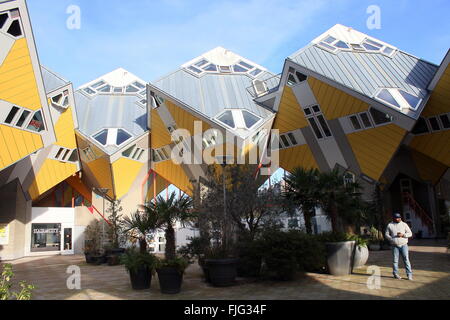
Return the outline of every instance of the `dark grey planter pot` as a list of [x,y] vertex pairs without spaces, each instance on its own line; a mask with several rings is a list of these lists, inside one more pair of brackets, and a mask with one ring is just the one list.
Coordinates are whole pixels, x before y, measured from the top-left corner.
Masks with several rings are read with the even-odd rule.
[[329,271],[331,275],[339,276],[348,275],[351,273],[352,269],[354,255],[355,245],[355,241],[346,241],[344,242],[332,242],[326,243],[327,261]]
[[135,271],[129,271],[130,279],[133,290],[142,290],[149,289],[151,285],[152,275],[151,270],[146,266],[142,266]]
[[161,293],[166,294],[176,294],[181,291],[181,287],[183,280],[183,274],[179,272],[176,268],[164,267],[166,268],[157,269]]
[[211,282],[213,286],[222,287],[230,286],[234,284],[237,274],[237,267],[238,259],[207,259],[205,261],[208,271]]

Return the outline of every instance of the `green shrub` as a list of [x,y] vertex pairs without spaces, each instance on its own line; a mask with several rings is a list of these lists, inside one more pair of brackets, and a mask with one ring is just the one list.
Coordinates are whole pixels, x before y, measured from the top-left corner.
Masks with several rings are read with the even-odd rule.
[[12,286],[11,281],[14,275],[12,265],[10,264],[4,264],[0,279],[0,300],[9,300],[12,296],[17,300],[31,300],[32,294],[32,290],[36,288],[32,285],[28,285],[25,281],[21,281],[19,284],[21,288],[21,292],[11,292],[10,290]]
[[239,262],[238,261],[237,272],[238,276],[243,277],[259,277],[260,275],[262,260],[262,253],[259,247],[257,241],[252,241],[249,239],[241,238],[237,243],[237,250]]
[[210,240],[206,238],[200,237],[189,237],[189,243],[181,247],[176,252],[180,255],[190,263],[193,263],[196,258],[200,264],[203,259],[206,252],[210,245]]
[[162,259],[157,259],[157,261],[155,267],[157,269],[165,268],[166,267],[171,268],[175,268],[180,274],[184,274],[184,273],[186,269],[189,265],[189,261],[184,258],[180,257],[174,257],[176,258],[170,260]]
[[279,280],[292,280],[297,272],[324,272],[326,265],[326,258],[324,242],[320,240],[319,236],[310,235],[298,230],[283,231],[279,230],[270,230],[264,232],[256,242],[255,249],[255,256],[260,256],[264,262],[264,269],[263,276],[269,277]]
[[139,268],[143,266],[147,266],[153,272],[156,266],[158,261],[156,257],[152,254],[148,253],[142,253],[134,248],[129,249],[121,256],[120,261],[125,267],[129,271],[133,272],[137,272]]

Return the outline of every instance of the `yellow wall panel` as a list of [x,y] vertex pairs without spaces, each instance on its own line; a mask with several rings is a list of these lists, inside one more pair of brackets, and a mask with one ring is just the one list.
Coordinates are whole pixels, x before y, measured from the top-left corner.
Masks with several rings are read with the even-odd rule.
[[41,136],[37,134],[0,124],[0,158],[2,159],[3,167],[0,168],[1,169],[14,163],[22,159],[40,149],[43,148],[43,144]]
[[411,154],[416,167],[422,180],[427,181],[431,181],[434,185],[439,182],[440,179],[449,167],[445,165],[428,157],[420,152],[412,151]]
[[180,165],[176,165],[170,160],[161,162],[155,164],[155,171],[170,183],[174,185],[192,197],[192,192],[193,188],[192,184],[188,181],[190,180]]
[[353,114],[365,111],[369,109],[369,105],[366,103],[342,91],[319,80],[309,76],[308,82],[326,118],[330,120]]
[[436,132],[424,135],[416,136],[413,139],[410,144],[411,148],[422,153],[435,160],[440,162],[450,168],[450,130],[446,130],[448,131]]
[[113,198],[114,196],[113,191],[113,187],[111,167],[108,158],[100,158],[90,162],[84,162],[83,165],[89,168],[97,182],[101,188],[108,188],[109,190],[107,194]]
[[37,110],[42,108],[38,89],[30,55],[25,37],[16,41],[4,61],[0,68],[0,98],[13,104],[33,110]]
[[144,164],[140,162],[125,158],[120,158],[112,164],[113,175],[113,179],[115,188],[116,197],[121,198],[129,192],[131,187],[137,176]]
[[405,130],[393,124],[383,126],[349,134],[347,137],[350,144],[363,173],[375,180],[379,180],[383,172],[399,146],[406,133]]
[[291,88],[287,86],[285,86],[282,97],[280,102],[279,109],[274,122],[274,129],[280,130],[280,134],[291,131],[308,126],[308,123],[305,117],[301,107],[296,98]]
[[450,112],[450,64],[444,72],[444,73],[438,82],[428,101],[422,114],[424,117],[428,117],[449,112]]
[[77,147],[74,128],[74,123],[72,113],[72,106],[67,109],[61,114],[57,122],[54,127],[55,127],[55,131],[57,140],[55,144],[61,146],[71,149],[75,149]]
[[154,180],[153,179],[153,172],[150,176],[148,184],[149,185],[146,197],[146,201],[149,201],[153,199],[156,193],[157,197],[164,189],[170,185],[171,184],[164,179],[164,178],[159,175],[156,175],[155,181],[156,187],[156,192],[153,185]]
[[76,164],[69,163],[65,163],[55,160],[51,159],[47,159],[42,166],[39,171],[36,175],[34,180],[28,190],[31,197],[34,200],[44,193],[68,178],[74,174],[78,170]]
[[301,167],[307,169],[312,169],[314,168],[319,169],[313,155],[308,145],[301,145],[303,146],[298,146],[291,148],[279,150],[280,167],[289,172],[292,172],[294,168]]
[[164,123],[155,109],[151,109],[151,147],[154,149],[160,148],[167,145],[171,144],[172,140],[166,127]]
[[182,108],[174,104],[169,101],[166,101],[166,105],[174,120],[177,125],[177,128],[181,128],[186,129],[194,136],[194,125],[195,121],[202,121],[202,132],[204,132],[212,127],[207,123],[194,116]]

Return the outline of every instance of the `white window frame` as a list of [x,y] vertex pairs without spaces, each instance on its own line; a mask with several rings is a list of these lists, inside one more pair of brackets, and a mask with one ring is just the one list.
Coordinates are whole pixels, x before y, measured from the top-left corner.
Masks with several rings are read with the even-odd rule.
[[[405,107],[402,107],[402,103],[398,100],[396,94],[392,94],[395,92],[392,90],[396,90],[395,91],[400,88],[379,88],[376,92],[373,98],[385,105],[387,105],[395,109],[396,110],[400,110],[400,111]],[[396,101],[399,105],[399,107],[396,106],[378,97],[378,96],[382,90],[387,90]],[[409,105],[408,103],[405,104]]]
[[[334,54],[338,53],[340,51],[351,51],[356,52],[375,53],[379,53],[390,58],[396,53],[397,49],[389,45],[384,44],[377,40],[369,37],[364,38],[364,40],[360,43],[350,43],[344,40],[338,38],[329,34],[315,44],[320,48]],[[378,47],[377,46],[368,42],[371,41],[377,43],[381,46],[379,50],[369,50],[363,46],[365,43],[373,46]],[[335,44],[340,41],[344,42],[349,48],[340,48],[335,46]],[[336,39],[330,43],[324,41],[329,37]],[[392,49],[392,53],[388,54],[383,51],[387,48]],[[321,44],[322,42],[334,48],[333,50]],[[361,47],[361,49],[357,49],[353,48],[353,45],[357,45]]]
[[[429,133],[433,133],[443,131],[444,128],[440,120],[440,119],[439,115],[435,115],[427,118],[426,119],[427,124],[429,129],[430,129]],[[432,118],[435,118],[439,127],[439,129],[437,130],[433,129],[430,119]]]
[[[349,115],[346,117],[349,124],[349,128],[352,130],[349,132],[357,132],[366,130],[391,124],[395,121],[392,115],[388,113],[384,112],[370,106],[368,110],[363,112],[358,113]],[[392,118],[393,119],[389,122],[378,124],[377,125],[370,111],[372,108],[383,113],[389,114]],[[361,126],[361,128],[356,130],[351,120],[351,116],[352,117],[355,116],[359,122]],[[363,114],[367,114],[369,121],[371,124],[370,128],[365,126],[361,116]]]
[[[232,109],[224,109],[219,115],[215,117],[216,121],[218,121],[219,124],[228,128],[232,130],[236,130],[238,128],[236,119],[235,115],[233,111],[235,111]],[[219,118],[224,115],[224,114],[229,111],[230,111],[233,118],[234,124],[236,126],[232,127],[225,123],[220,120]]]
[[348,184],[347,183],[346,175],[349,174],[351,175],[352,179],[351,183],[355,183],[356,181],[356,174],[352,172],[347,170],[347,171],[344,172],[343,177],[344,181],[344,185]]
[[[9,111],[7,112],[6,113],[4,118],[0,123],[6,126],[7,126],[36,134],[42,135],[44,133],[43,132],[47,131],[47,126],[45,122],[44,114],[42,109],[34,110],[24,108],[14,104],[9,104]],[[41,111],[42,123],[44,127],[42,131],[38,132],[27,128],[30,124],[32,120],[36,113],[37,113]],[[15,115],[12,119],[10,123],[5,123],[6,119],[11,111],[13,107],[15,107],[19,109]],[[26,117],[22,126],[17,126],[17,122],[25,110],[31,113]]]
[[[279,146],[276,147],[280,149],[281,150],[286,149],[294,147],[301,145],[299,141],[301,141],[301,137],[298,135],[299,131],[297,130],[294,131],[286,132],[282,134],[279,135]],[[294,137],[296,141],[296,143],[294,144],[289,136],[291,133]],[[288,142],[288,145],[285,144],[282,138],[283,137],[285,137]],[[281,148],[278,147],[282,146],[281,147]]]
[[448,117],[450,121],[450,111],[449,113],[445,113],[437,115],[436,117],[437,117],[441,127],[442,128],[441,131],[450,130],[450,128],[445,128],[441,118],[441,116],[447,116],[447,119]]
[[[242,109],[238,111],[240,111],[240,115],[242,119],[241,120],[243,124],[244,127],[242,128],[249,130],[256,127],[257,126],[261,123],[263,119],[261,117],[246,109]],[[252,115],[258,118],[259,120],[252,125],[252,126],[248,128],[246,125],[244,115],[243,113],[244,111],[247,112]]]
[[[351,129],[352,127],[352,132],[354,132],[366,130],[373,128],[377,126],[374,121],[371,114],[370,115],[369,109],[368,111],[362,112],[355,114],[349,115],[347,118],[349,122]],[[361,127],[362,128],[358,129],[355,128],[351,119],[352,117],[356,117]],[[362,118],[362,114],[366,114],[370,123],[370,127],[366,127]],[[386,124],[382,124],[380,125],[384,125]]]
[[[423,98],[420,98],[414,94],[407,91],[399,88],[400,89],[397,89],[398,96],[402,99],[403,99],[406,104],[410,110],[417,111],[417,110],[421,104],[423,100]],[[414,96],[419,99],[419,100],[415,107],[411,106],[405,98],[401,95],[400,91],[402,91],[413,96]]]
[[[56,106],[63,109],[68,109],[70,105],[70,98],[69,100],[70,94],[69,89],[65,89],[60,91],[56,94],[54,94],[51,98],[50,96],[51,104],[54,106]],[[60,95],[61,95],[61,97],[59,101],[57,102],[54,101],[54,97],[55,98]],[[66,98],[68,99],[68,103],[67,106],[64,106],[63,103],[65,99]]]
[[83,154],[86,159],[90,162],[91,162],[97,159],[97,157],[93,150],[91,146],[87,146],[86,148],[82,149]]
[[[168,146],[165,146],[160,148],[154,149],[151,150],[151,156],[152,162],[157,163],[167,161],[171,159],[170,154],[171,156],[171,150],[169,153],[167,150]],[[161,160],[157,161],[155,160],[155,153],[159,158]]]
[[[133,137],[133,136],[129,131],[124,128],[102,128],[93,134],[91,136],[94,141],[103,147],[112,146],[119,147],[130,141]],[[130,138],[129,138],[120,144],[116,144],[117,140],[118,130],[120,129],[126,132],[129,136],[130,134]],[[95,140],[95,136],[99,134],[106,129],[107,131],[107,135],[106,144],[104,145],[100,143],[96,138]]]
[[[12,17],[12,11],[20,11],[17,9],[12,9],[2,12],[2,14],[5,13],[9,16],[8,17],[5,22],[3,26],[0,30],[1,33],[11,38],[12,39],[17,40],[25,37],[25,32],[23,24],[20,15],[16,17]],[[16,21],[16,20],[19,22],[21,31],[21,35],[19,36],[14,36],[10,34],[7,32],[10,27],[14,21]]]
[[[266,94],[267,94],[269,90],[267,84],[264,80],[256,79],[256,78],[252,80],[252,86],[255,92],[257,98],[258,97],[262,96]],[[263,85],[264,89],[264,91],[262,92],[258,92],[260,91],[256,90],[256,82],[258,81]]]
[[[254,79],[258,78],[264,71],[263,69],[257,66],[252,62],[241,59],[237,62],[231,65],[218,65],[214,63],[203,57],[201,57],[193,63],[185,67],[185,71],[197,77],[200,77],[207,73],[214,74],[229,74],[246,75]],[[203,68],[211,64],[215,65],[217,70],[215,71],[208,71]],[[236,64],[248,71],[242,72],[237,72],[233,69]],[[200,67],[195,65],[203,60],[208,61]],[[196,72],[188,68],[192,67],[202,72],[197,73]],[[222,71],[221,67],[225,67],[229,68],[229,71]],[[249,68],[241,64],[242,62],[253,67],[249,69]],[[251,74],[251,72],[255,72],[257,69],[261,71],[255,75]]]
[[[294,68],[290,67],[289,69],[288,72],[288,76],[286,79],[286,85],[293,87],[302,83],[308,80],[309,76],[305,74]],[[297,73],[299,73],[304,74],[307,78],[301,82],[297,75]],[[295,82],[295,84],[290,84],[289,81],[289,77],[291,74],[294,78]],[[293,69],[293,72],[290,70],[291,69]]]
[[[317,140],[323,140],[332,139],[334,138],[333,133],[330,127],[326,118],[325,117],[319,104],[310,104],[312,105],[305,106],[303,109],[304,114],[309,126],[312,130]],[[314,129],[309,121],[310,118],[313,118],[317,125],[322,135],[322,138],[317,137],[316,133],[315,133]],[[330,132],[331,136],[327,136],[318,118],[321,115],[324,119]],[[311,115],[307,115],[305,111],[306,109],[310,109],[311,111]],[[313,110],[314,105],[315,106],[316,106],[320,109],[317,112]]]

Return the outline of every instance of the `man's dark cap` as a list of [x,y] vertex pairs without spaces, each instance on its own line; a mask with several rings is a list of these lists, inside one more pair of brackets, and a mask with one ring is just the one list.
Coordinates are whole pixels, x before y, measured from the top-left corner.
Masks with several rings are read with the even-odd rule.
[[398,213],[394,213],[393,216],[393,218],[403,218],[400,216],[402,215]]

